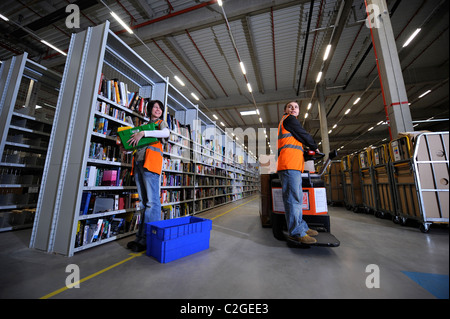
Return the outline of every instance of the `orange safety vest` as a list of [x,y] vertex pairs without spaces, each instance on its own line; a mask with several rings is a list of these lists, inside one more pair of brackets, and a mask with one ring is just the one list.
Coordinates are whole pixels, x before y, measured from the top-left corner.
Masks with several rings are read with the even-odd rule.
[[[159,174],[161,174],[162,170],[163,156],[163,148],[162,144],[158,139],[158,141],[147,146],[143,167],[152,172]],[[132,171],[131,175],[133,175],[134,167],[134,159],[133,157],[132,166]],[[155,123],[159,125],[163,121],[158,119]]]
[[291,133],[284,128],[283,121],[290,115],[285,114],[282,118],[279,124],[278,129],[278,138],[277,142],[278,150],[277,171],[286,170],[298,170],[303,172],[305,163],[304,159],[303,148],[303,144],[296,139]]

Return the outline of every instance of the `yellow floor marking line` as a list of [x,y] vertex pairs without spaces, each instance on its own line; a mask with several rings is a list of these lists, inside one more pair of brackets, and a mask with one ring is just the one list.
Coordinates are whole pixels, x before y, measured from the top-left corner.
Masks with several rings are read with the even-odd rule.
[[257,199],[259,196],[254,197],[256,198],[251,199],[248,201],[233,208],[223,213],[212,218],[210,219],[213,220],[226,214],[246,204]]
[[[131,257],[125,259],[114,264],[99,271],[80,280],[69,285],[59,289],[40,298],[41,299],[48,299],[56,295],[69,289],[74,286],[93,278],[103,273],[116,267],[137,257],[139,257],[146,253],[145,252],[144,250],[143,252],[135,253],[131,253],[129,254]],[[213,220],[226,214],[244,205],[257,199],[260,196],[255,196],[255,198],[251,199],[248,201],[230,209],[223,213],[212,218],[210,219]]]
[[80,280],[62,288],[57,290],[42,297],[39,299],[47,299],[52,297],[80,283],[84,282],[97,276],[120,265],[124,263],[137,257],[142,256],[145,252],[144,250],[143,252],[137,253],[130,253],[131,257],[125,259],[116,263],[97,272]]

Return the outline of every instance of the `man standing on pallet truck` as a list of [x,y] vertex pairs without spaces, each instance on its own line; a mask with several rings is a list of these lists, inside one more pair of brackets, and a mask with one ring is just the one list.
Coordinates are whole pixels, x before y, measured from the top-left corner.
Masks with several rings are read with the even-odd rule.
[[297,102],[293,101],[286,104],[284,109],[284,113],[278,127],[278,152],[277,171],[281,181],[284,206],[289,238],[291,240],[306,244],[315,244],[317,240],[310,236],[317,236],[318,232],[309,228],[307,224],[302,217],[302,205],[303,201],[302,188],[302,174],[305,164],[303,151],[303,145],[307,146],[312,150],[319,154],[319,149],[313,138],[303,127],[297,119],[299,112],[299,106]]

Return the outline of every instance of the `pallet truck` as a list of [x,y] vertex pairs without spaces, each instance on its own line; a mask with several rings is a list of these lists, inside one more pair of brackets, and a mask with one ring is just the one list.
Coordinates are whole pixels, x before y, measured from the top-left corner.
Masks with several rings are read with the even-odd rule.
[[[321,178],[331,163],[331,160],[337,156],[336,150],[332,150],[319,173],[312,173],[305,171],[302,175],[303,205],[303,218],[311,229],[314,229],[320,233],[314,237],[317,241],[315,244],[305,244],[289,239],[282,197],[281,182],[276,173],[271,175],[272,210],[271,215],[273,235],[277,240],[285,240],[289,247],[301,247],[306,248],[313,246],[338,247],[341,243],[335,236],[330,233],[330,219],[328,214],[326,190],[324,181]],[[307,150],[304,154],[305,162],[311,160],[319,160],[326,155],[322,153],[316,153],[311,150]]]

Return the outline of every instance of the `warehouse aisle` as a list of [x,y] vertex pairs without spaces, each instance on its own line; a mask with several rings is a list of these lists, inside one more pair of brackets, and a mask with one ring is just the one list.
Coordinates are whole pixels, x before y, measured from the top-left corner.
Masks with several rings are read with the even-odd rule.
[[[0,233],[0,298],[116,298],[193,298],[224,299],[257,298],[269,299],[312,298],[416,298],[423,299],[448,297],[449,253],[449,228],[432,228],[428,234],[421,233],[418,228],[398,226],[389,220],[378,219],[371,215],[356,214],[341,207],[329,207],[332,233],[342,242],[338,248],[313,247],[309,249],[289,248],[286,243],[275,239],[270,228],[262,228],[259,217],[260,196],[254,196],[218,208],[198,216],[214,220],[209,249],[163,265],[144,254],[133,254],[125,248],[130,237],[81,252],[70,258],[44,253],[27,248],[31,230]],[[79,288],[66,289],[66,278],[73,273],[65,267],[70,264],[78,266],[82,281]],[[370,286],[379,284],[379,288],[367,288],[366,281]],[[379,273],[379,281],[374,277]]]

